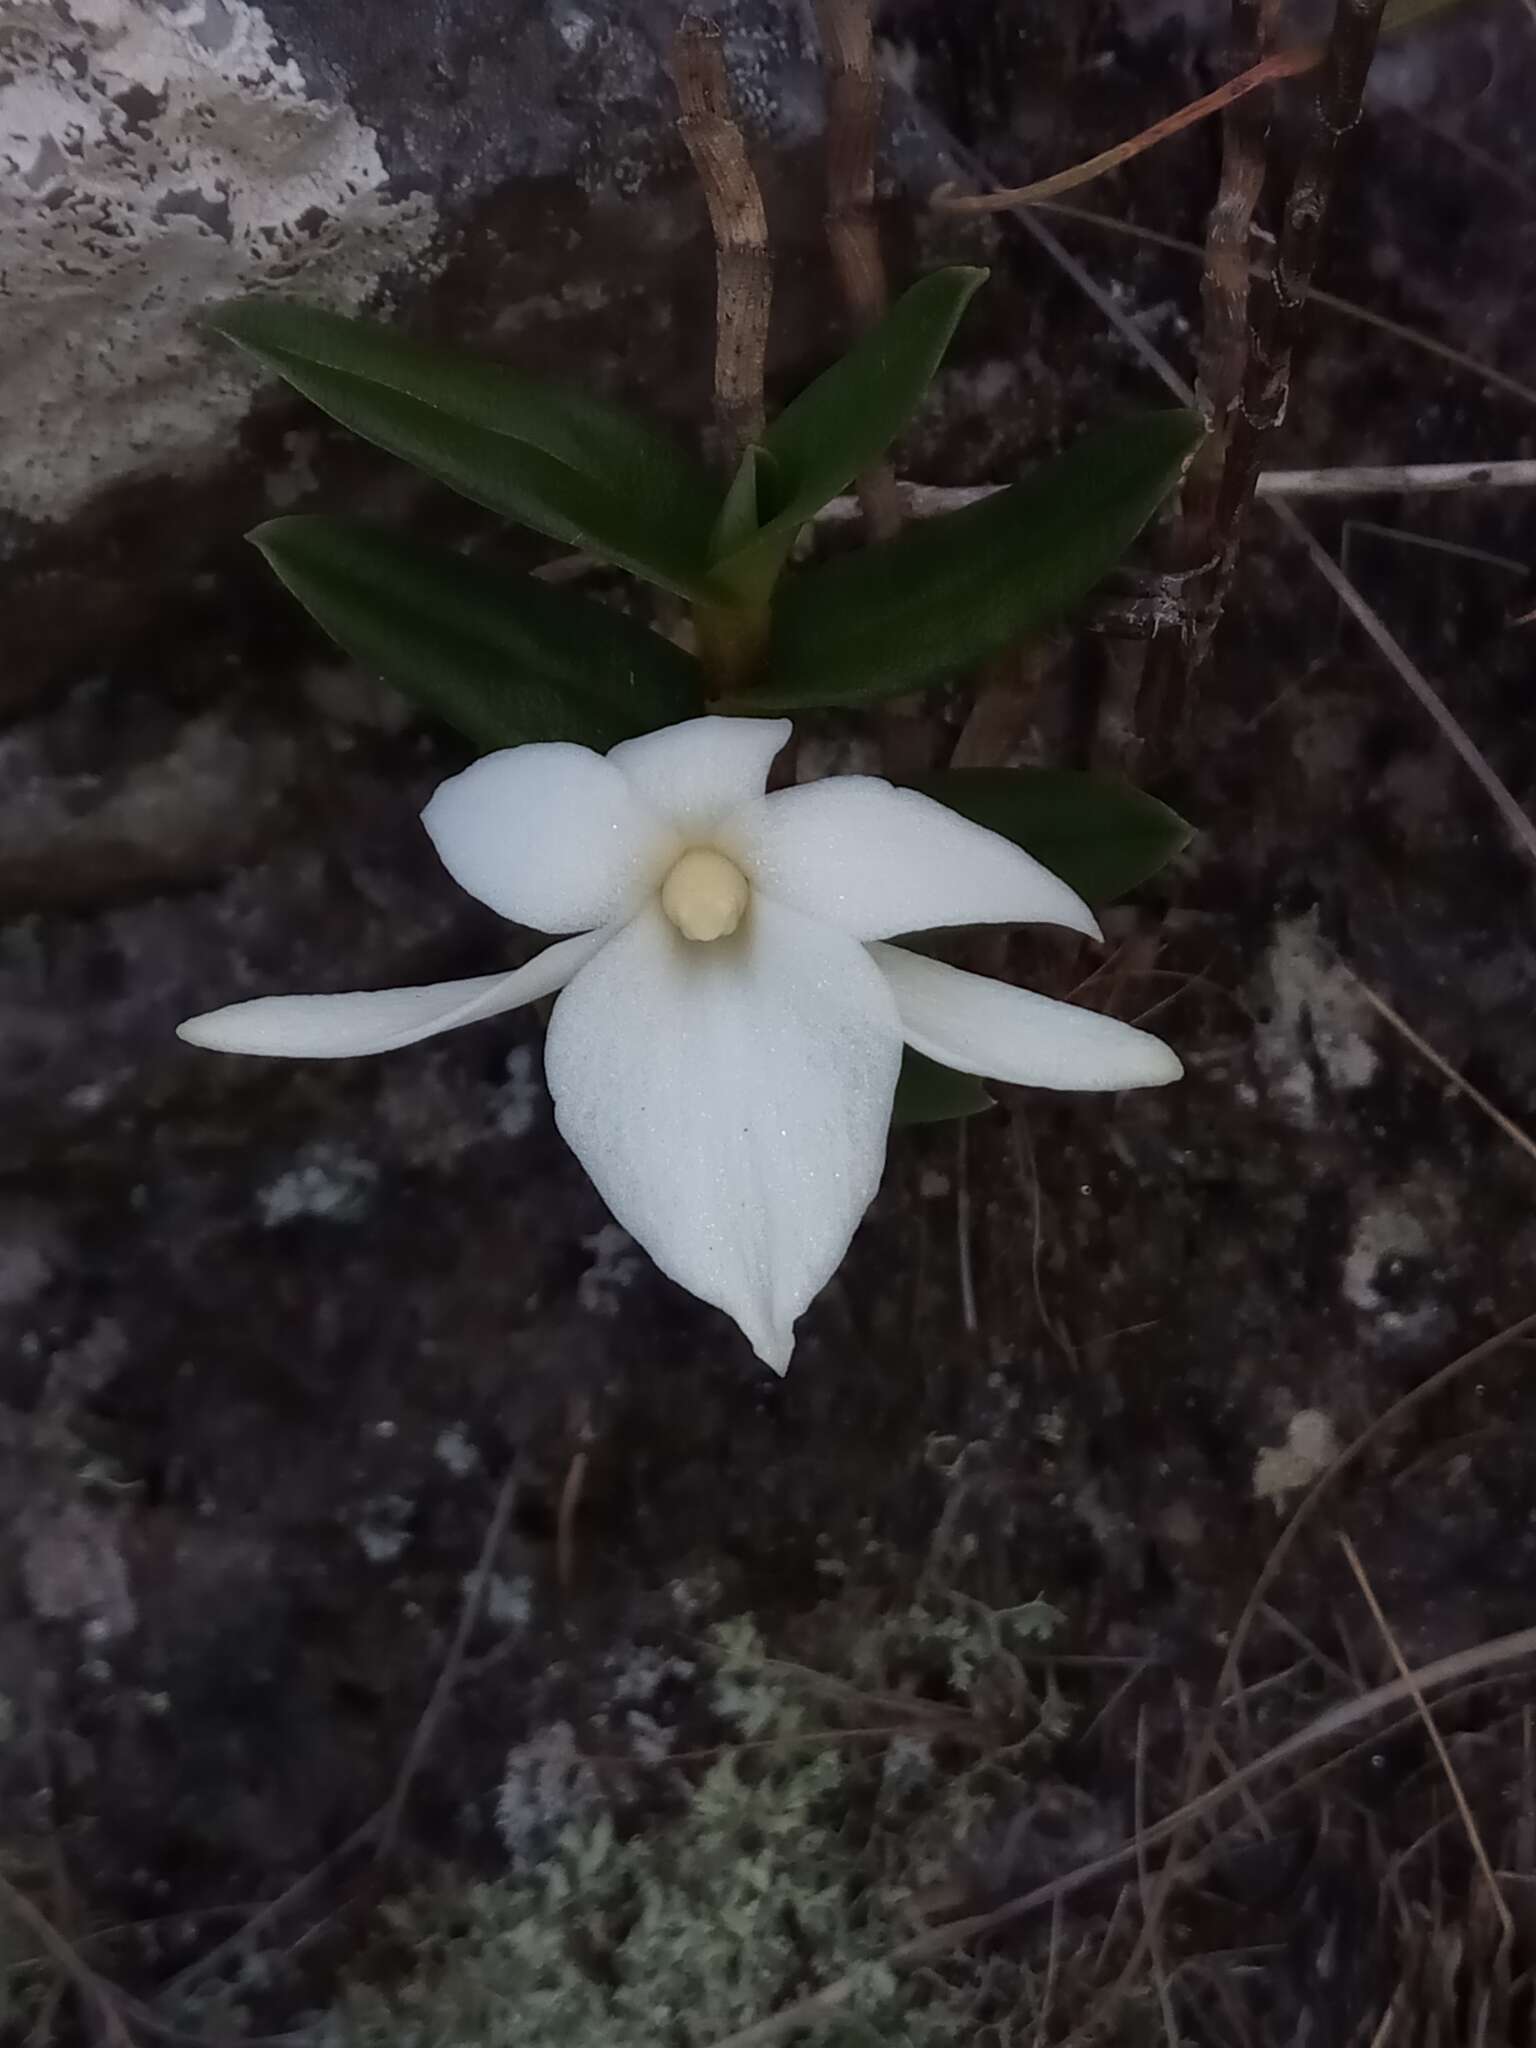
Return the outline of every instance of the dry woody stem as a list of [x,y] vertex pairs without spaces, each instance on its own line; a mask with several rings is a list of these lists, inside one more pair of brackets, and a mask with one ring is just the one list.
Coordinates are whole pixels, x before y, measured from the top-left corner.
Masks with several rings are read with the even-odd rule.
[[[1207,228],[1201,289],[1202,328],[1196,393],[1209,435],[1194,457],[1182,492],[1180,520],[1169,541],[1166,566],[1177,573],[1195,573],[1217,556],[1217,525],[1235,412],[1241,400],[1248,365],[1252,227],[1265,180],[1269,132],[1268,108],[1258,99],[1235,96],[1224,108],[1221,182]],[[1141,723],[1150,734],[1175,745],[1188,723],[1196,659],[1183,634],[1153,649],[1144,681]],[[1232,0],[1233,58],[1248,71],[1262,69],[1280,12],[1279,0]]]
[[[852,332],[856,337],[873,327],[886,312],[888,293],[874,205],[874,182],[881,102],[880,80],[874,68],[871,0],[816,0],[815,11],[827,75],[827,239]],[[888,538],[900,528],[901,508],[892,467],[881,463],[857,480],[856,488],[870,539]]]
[[[1286,205],[1275,258],[1268,271],[1249,282],[1249,242],[1253,211],[1262,184],[1264,133],[1248,108],[1233,108],[1226,122],[1221,190],[1206,247],[1201,394],[1212,428],[1212,444],[1198,461],[1186,502],[1179,565],[1188,571],[1210,561],[1212,574],[1193,604],[1183,633],[1159,653],[1142,711],[1142,724],[1165,761],[1181,752],[1193,723],[1196,679],[1210,647],[1234,573],[1243,529],[1257,486],[1264,443],[1286,414],[1293,358],[1323,241],[1342,145],[1361,117],[1363,92],[1377,43],[1386,0],[1339,0],[1318,87],[1314,125]],[[1235,28],[1263,42],[1274,22],[1273,0],[1234,0]],[[1246,307],[1246,338],[1237,328]]]
[[740,129],[734,119],[719,27],[692,14],[683,19],[673,43],[672,68],[680,104],[679,129],[705,193],[717,254],[716,356],[714,386],[716,421],[724,456],[733,462],[764,430],[764,369],[772,287],[771,261],[765,208]]
[[1241,404],[1233,422],[1232,439],[1218,512],[1228,556],[1235,556],[1240,524],[1253,495],[1263,440],[1283,418],[1288,400],[1291,362],[1319,255],[1343,141],[1360,120],[1365,83],[1373,59],[1385,0],[1340,0],[1316,104],[1316,125],[1289,197],[1274,265],[1253,293],[1250,351]]

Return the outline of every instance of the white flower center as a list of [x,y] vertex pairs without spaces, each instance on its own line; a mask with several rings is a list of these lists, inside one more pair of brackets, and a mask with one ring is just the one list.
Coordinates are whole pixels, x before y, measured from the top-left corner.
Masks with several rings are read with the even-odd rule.
[[750,894],[746,877],[729,859],[709,848],[693,848],[683,854],[670,870],[662,886],[660,900],[664,912],[677,929],[689,940],[707,942],[734,934],[745,912]]

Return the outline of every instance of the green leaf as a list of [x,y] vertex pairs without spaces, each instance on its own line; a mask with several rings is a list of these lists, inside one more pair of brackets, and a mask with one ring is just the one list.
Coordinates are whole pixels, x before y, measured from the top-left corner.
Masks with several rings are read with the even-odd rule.
[[994,1100],[978,1077],[947,1068],[909,1047],[904,1050],[892,1115],[892,1127],[940,1122],[971,1117],[993,1106]]
[[710,554],[715,560],[728,557],[748,545],[760,530],[760,501],[762,486],[772,464],[760,446],[753,444],[746,447],[719,513],[711,539]]
[[533,578],[487,567],[447,550],[408,541],[359,521],[296,515],[267,522],[249,535],[286,587],[337,643],[364,665],[486,748],[559,738],[599,748],[701,712],[702,682],[697,663],[673,644],[622,615]]
[[958,769],[920,779],[914,786],[951,809],[1020,846],[1092,902],[1111,901],[1148,879],[1189,842],[1193,829],[1171,808],[1135,787],[1079,772],[1027,767],[1018,769]]
[[729,708],[768,711],[868,703],[933,683],[1052,623],[1088,593],[1117,562],[1176,482],[1203,429],[1195,413],[1171,411],[1142,416],[1087,435],[1064,454],[1038,467],[1026,480],[970,507],[913,525],[896,538],[799,575],[779,591],[765,677],[749,698]]
[[489,360],[417,344],[380,325],[292,303],[243,299],[221,309],[210,323],[350,429],[486,507],[688,597],[707,595],[707,542],[720,495],[707,476],[661,433],[617,408],[512,371]]
[[955,266],[929,274],[908,290],[875,328],[786,407],[764,434],[763,446],[774,465],[775,503],[750,548],[720,563],[720,573],[730,584],[760,587],[775,577],[802,523],[879,458],[917,411],[968,302],[987,276],[986,270]]
[[1379,34],[1383,40],[1400,34],[1437,15],[1465,3],[1465,0],[1388,0],[1381,19]]

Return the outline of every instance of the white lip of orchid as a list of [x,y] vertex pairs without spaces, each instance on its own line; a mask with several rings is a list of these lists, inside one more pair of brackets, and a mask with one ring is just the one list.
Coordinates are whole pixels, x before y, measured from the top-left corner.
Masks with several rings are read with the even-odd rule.
[[690,941],[708,943],[735,934],[746,911],[750,895],[748,879],[732,861],[713,848],[700,846],[688,849],[668,872],[660,892],[661,907],[672,924]]
[[179,1035],[209,1050],[330,1059],[391,1050],[557,993],[544,1059],[558,1126],[615,1216],[672,1279],[736,1319],[765,1363],[786,1370],[796,1320],[836,1269],[878,1186],[903,1043],[961,1071],[1052,1089],[1118,1090],[1166,1084],[1183,1070],[1167,1045],[1118,1020],[947,966],[886,942],[901,933],[964,924],[1044,921],[1099,937],[1093,913],[1070,888],[1020,849],[923,796],[855,775],[765,794],[770,763],[791,735],[788,721],[705,717],[621,743],[605,757],[566,742],[528,745],[483,758],[439,788],[422,817],[441,859],[459,885],[510,920],[562,937],[519,969],[453,983],[352,994],[258,998],[186,1021]]

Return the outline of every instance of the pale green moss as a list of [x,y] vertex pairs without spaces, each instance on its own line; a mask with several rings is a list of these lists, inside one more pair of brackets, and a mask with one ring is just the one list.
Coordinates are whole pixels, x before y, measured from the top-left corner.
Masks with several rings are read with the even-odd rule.
[[[954,1761],[942,1772],[918,1719],[872,1758],[867,1743],[841,1741],[826,1691],[767,1658],[751,1621],[739,1620],[716,1630],[712,1707],[744,1746],[709,1765],[691,1785],[673,1777],[683,1802],[675,1817],[626,1833],[594,1801],[568,1728],[538,1755],[580,1791],[536,1867],[527,1866],[538,1832],[514,1830],[519,1873],[509,1880],[395,1908],[396,1929],[420,1960],[404,1985],[354,1990],[319,2030],[327,2048],[703,2048],[822,1983],[853,1974],[857,1993],[813,2031],[817,2042],[934,2048],[966,2036],[977,1986],[898,1976],[881,1960],[913,1931],[903,1907],[910,1885],[932,1876],[936,1848],[981,1820],[990,1804],[973,1771]],[[1012,1650],[1045,1634],[1055,1617],[1039,1603],[1004,1614],[949,1599],[886,1619],[865,1638],[854,1683],[893,1683],[893,1665],[941,1669],[958,1704],[998,1697],[1024,1678]],[[531,1745],[522,1746],[510,1775],[525,1797]],[[547,1823],[552,1801],[533,1801]]]

